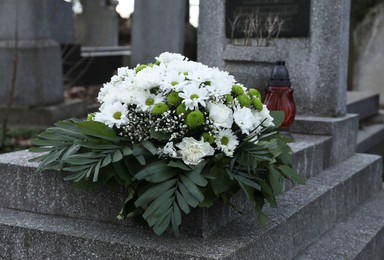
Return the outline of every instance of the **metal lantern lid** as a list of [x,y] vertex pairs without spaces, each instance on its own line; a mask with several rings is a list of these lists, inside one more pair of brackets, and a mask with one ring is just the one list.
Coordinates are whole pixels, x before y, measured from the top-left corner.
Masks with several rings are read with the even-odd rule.
[[286,86],[290,87],[292,85],[291,84],[288,71],[285,65],[285,61],[277,61],[275,66],[272,71],[270,79],[269,78],[268,85],[271,86]]

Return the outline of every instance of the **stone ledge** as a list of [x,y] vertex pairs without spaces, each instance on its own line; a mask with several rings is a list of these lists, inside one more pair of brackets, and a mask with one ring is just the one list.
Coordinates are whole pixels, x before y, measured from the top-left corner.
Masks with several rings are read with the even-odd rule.
[[363,120],[374,116],[378,114],[379,108],[379,99],[380,95],[377,93],[357,91],[348,91],[347,94],[347,112],[353,114],[358,114],[359,116],[359,120]]
[[291,127],[291,131],[294,133],[321,135],[327,135],[332,136],[331,152],[329,161],[330,165],[335,165],[340,162],[341,162],[350,157],[356,152],[357,140],[358,119],[358,115],[354,114],[348,114],[342,117],[325,117],[303,116],[297,116]]
[[[359,154],[336,166],[331,168],[319,175],[310,179],[305,186],[298,186],[283,194],[278,197],[279,209],[265,208],[270,220],[267,229],[262,229],[258,224],[254,213],[243,215],[208,238],[191,237],[187,234],[182,233],[180,238],[176,239],[170,234],[158,237],[148,230],[137,227],[126,227],[98,222],[45,215],[1,208],[0,221],[0,256],[20,258],[26,257],[33,258],[49,255],[58,258],[83,258],[124,259],[128,258],[140,259],[254,259],[255,255],[259,259],[291,259],[317,239],[361,203],[378,192],[381,188],[381,160],[378,156]],[[365,185],[360,185],[364,181]]]
[[361,206],[347,218],[339,223],[312,245],[305,249],[296,260],[315,259],[320,260],[337,259],[341,258],[346,259],[384,259],[384,193],[382,190],[378,195],[368,201]]
[[[53,214],[76,218],[107,222],[123,225],[133,225],[132,221],[118,221],[116,217],[126,195],[125,190],[111,191],[107,189],[93,190],[88,189],[82,190],[71,187],[69,183],[64,181],[58,172],[50,171],[36,174],[37,163],[31,163],[27,161],[35,155],[25,151],[0,155],[0,176],[4,181],[0,183],[0,207],[5,207],[47,214]],[[293,151],[294,164],[299,173],[306,178],[314,176],[326,168],[326,162],[330,149],[330,137],[293,134],[293,138],[297,141],[290,144]],[[198,236],[207,237],[227,223],[239,217],[239,213],[231,207],[222,203],[219,203],[208,209],[196,209],[186,216],[181,231]],[[232,204],[237,205],[238,209],[245,213],[254,209],[240,192],[232,198]],[[283,185],[283,190],[288,190],[294,186],[291,182],[285,181]]]
[[[11,114],[9,118],[9,123],[13,126],[26,127],[43,128],[51,126],[58,121],[69,118],[78,117],[86,117],[87,113],[85,103],[81,100],[74,99],[72,100],[67,100],[62,103],[57,104],[48,106],[34,107],[22,107],[14,106],[11,111]],[[0,120],[3,120],[5,113],[6,109],[4,106],[0,106]]]

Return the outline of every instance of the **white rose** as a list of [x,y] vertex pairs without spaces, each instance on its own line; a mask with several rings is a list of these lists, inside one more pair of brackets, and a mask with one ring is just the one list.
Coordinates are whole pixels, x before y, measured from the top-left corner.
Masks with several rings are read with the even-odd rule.
[[215,126],[218,127],[231,128],[233,123],[233,114],[232,109],[223,104],[216,104],[210,103],[208,107],[209,112],[209,116],[213,121]]
[[214,154],[214,148],[209,145],[209,143],[202,141],[198,141],[195,139],[191,137],[183,137],[182,142],[176,145],[181,151],[180,151],[182,158],[182,159],[186,164],[191,165],[196,165],[202,161],[205,156],[210,156]]

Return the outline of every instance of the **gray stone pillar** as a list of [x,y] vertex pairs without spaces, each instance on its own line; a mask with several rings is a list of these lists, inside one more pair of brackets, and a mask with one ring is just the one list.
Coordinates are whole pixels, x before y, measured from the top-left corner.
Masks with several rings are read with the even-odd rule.
[[154,58],[164,51],[183,53],[185,27],[186,5],[185,0],[135,0],[135,7],[133,16],[132,35],[132,54],[131,65],[134,66],[138,63],[146,63],[153,62]]
[[115,6],[113,2],[108,6],[106,0],[82,0],[83,8],[83,13],[79,14],[75,16],[75,33],[76,41],[80,43],[84,46],[92,46],[96,47],[101,46],[118,46],[118,15],[115,10]]
[[[336,2],[331,0],[310,0],[309,36],[302,37],[278,38],[271,47],[243,46],[231,44],[225,33],[225,23],[228,18],[225,14],[225,0],[200,1],[200,15],[198,39],[198,60],[211,66],[217,66],[222,69],[228,70],[235,75],[237,80],[244,83],[250,87],[256,87],[262,90],[266,87],[274,62],[278,60],[285,60],[290,74],[296,102],[298,114],[303,115],[336,117],[346,115],[346,102],[349,28],[350,0],[341,0]],[[254,2],[248,0],[246,4]],[[295,2],[300,4],[300,0]]]
[[[49,28],[47,18],[46,0],[0,0],[0,90],[0,106],[4,106],[7,102],[9,89],[11,85],[11,81],[15,50],[18,52],[17,67],[17,75],[13,101],[14,106],[18,106],[33,107],[59,103],[63,101],[62,71],[61,66],[60,49],[57,43],[50,38]],[[15,31],[18,35],[18,41],[15,43]]]
[[50,34],[52,39],[53,39],[60,44],[71,44],[75,42],[74,33],[74,20],[73,16],[74,16],[72,9],[72,3],[61,0],[50,0],[47,2],[48,6],[48,19],[50,30]]

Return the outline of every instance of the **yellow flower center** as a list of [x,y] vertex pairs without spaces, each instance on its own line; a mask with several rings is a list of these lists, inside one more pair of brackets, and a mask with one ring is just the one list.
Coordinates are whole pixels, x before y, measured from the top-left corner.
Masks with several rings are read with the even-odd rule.
[[221,142],[222,145],[228,145],[229,141],[228,137],[224,137],[226,136],[222,137]]
[[191,100],[197,99],[200,97],[196,94],[192,94],[190,97]]
[[113,118],[117,120],[120,120],[121,118],[122,113],[120,112],[116,112],[113,114]]

